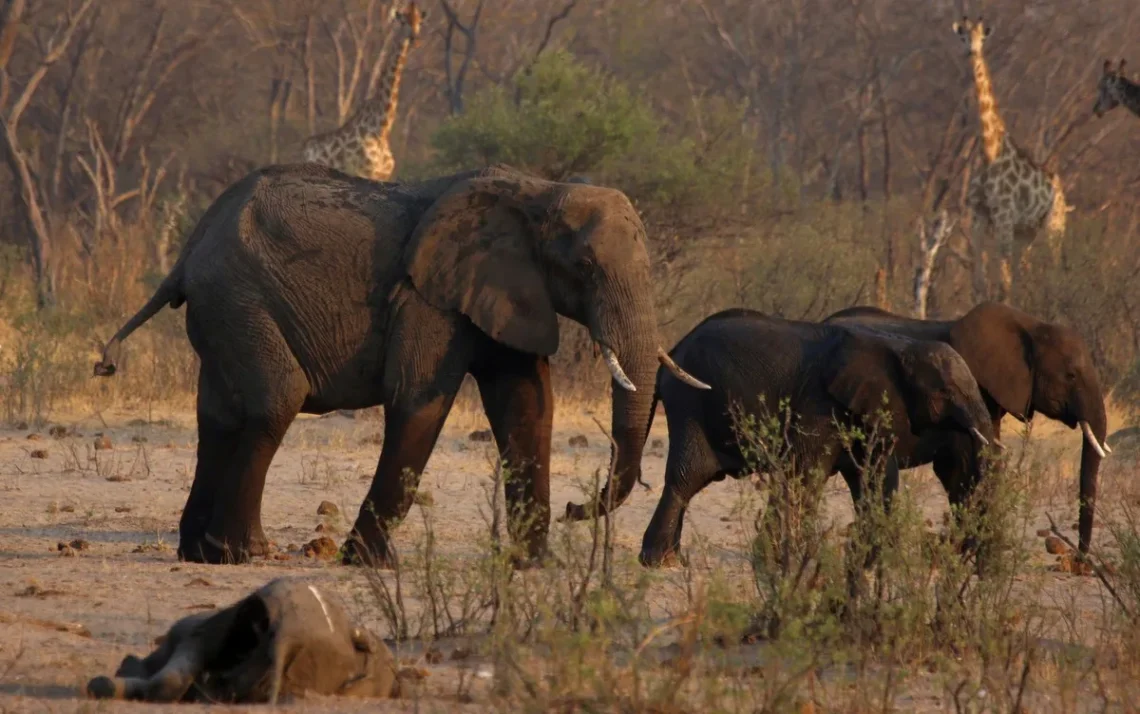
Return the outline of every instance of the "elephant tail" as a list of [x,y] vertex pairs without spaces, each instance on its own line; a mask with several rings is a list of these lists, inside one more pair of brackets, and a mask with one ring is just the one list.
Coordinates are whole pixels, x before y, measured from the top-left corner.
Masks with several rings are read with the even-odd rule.
[[101,360],[94,366],[94,375],[108,377],[115,374],[122,341],[161,310],[168,305],[172,308],[179,308],[185,301],[182,285],[184,260],[181,256],[173,268],[164,279],[150,299],[141,309],[124,324],[105,346]]

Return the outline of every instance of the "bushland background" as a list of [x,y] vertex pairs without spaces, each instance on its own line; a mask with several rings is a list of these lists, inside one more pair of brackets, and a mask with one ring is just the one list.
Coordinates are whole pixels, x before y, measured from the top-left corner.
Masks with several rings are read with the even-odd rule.
[[[868,0],[498,0],[422,0],[429,18],[408,60],[393,137],[399,179],[504,161],[556,180],[579,174],[626,191],[642,212],[653,244],[662,330],[673,341],[714,309],[741,304],[791,318],[813,319],[857,302],[911,312],[920,241],[943,211],[954,225],[930,275],[929,316],[954,316],[991,293],[991,238],[971,235],[964,188],[980,159],[976,105],[967,57],[949,25],[964,12],[983,13],[994,29],[986,48],[1003,116],[1016,141],[1063,177],[1073,211],[1058,263],[1036,249],[1015,303],[1038,316],[1075,325],[1088,341],[1105,384],[1126,410],[1140,349],[1138,215],[1140,120],[1121,108],[1098,121],[1091,111],[1103,60],[1135,50],[1140,6],[1126,0],[1071,3]],[[114,380],[91,380],[91,364],[101,345],[153,290],[203,209],[225,186],[259,165],[297,160],[305,136],[338,126],[375,88],[377,72],[391,46],[388,1],[4,0],[0,12],[0,391],[7,421],[43,420],[72,401],[101,405],[192,400],[196,368],[182,328],[183,312],[166,311],[130,341],[124,372]],[[596,398],[608,383],[580,330],[570,324],[556,366],[561,394]]]

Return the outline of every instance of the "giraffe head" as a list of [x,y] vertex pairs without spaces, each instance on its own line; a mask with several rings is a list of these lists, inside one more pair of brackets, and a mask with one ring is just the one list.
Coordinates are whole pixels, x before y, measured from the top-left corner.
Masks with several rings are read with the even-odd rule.
[[1119,60],[1119,64],[1114,67],[1112,61],[1105,59],[1102,76],[1098,86],[1097,98],[1093,110],[1096,115],[1100,117],[1120,104],[1120,99],[1122,83],[1125,79],[1124,70],[1126,60]]
[[413,45],[417,45],[421,26],[428,15],[427,10],[421,10],[414,2],[410,2],[403,12],[397,11],[395,2],[390,8],[389,19],[399,24],[397,30],[403,37],[411,40]]
[[980,16],[976,21],[971,21],[964,15],[961,20],[953,24],[953,29],[965,46],[969,54],[976,55],[981,55],[984,42],[990,33],[991,28],[984,24],[983,20]]

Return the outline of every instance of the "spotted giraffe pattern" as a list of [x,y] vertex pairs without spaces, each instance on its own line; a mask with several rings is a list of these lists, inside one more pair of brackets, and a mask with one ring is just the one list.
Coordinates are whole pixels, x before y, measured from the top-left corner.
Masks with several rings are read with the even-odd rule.
[[1011,139],[998,109],[991,77],[983,53],[983,45],[990,32],[980,17],[976,22],[964,17],[954,25],[954,30],[967,48],[972,67],[982,133],[984,165],[972,178],[967,197],[970,210],[994,231],[1001,258],[1003,299],[1007,299],[1012,286],[1014,269],[1021,266],[1013,263],[1015,241],[1026,252],[1041,230],[1045,229],[1052,254],[1058,256],[1068,213],[1072,209],[1066,202],[1061,178],[1038,165]]
[[304,161],[322,164],[346,173],[378,181],[387,181],[395,170],[395,161],[390,148],[390,134],[396,115],[400,83],[409,50],[418,38],[421,25],[426,13],[420,11],[414,3],[410,3],[405,11],[396,15],[398,48],[392,55],[382,75],[376,95],[362,104],[358,111],[338,129],[311,137],[302,146]]
[[1103,73],[1098,85],[1097,97],[1093,110],[1097,117],[1101,117],[1107,112],[1119,106],[1123,106],[1134,114],[1140,117],[1140,84],[1129,80],[1124,72],[1125,60],[1121,59],[1118,65],[1114,66],[1111,60],[1105,60],[1103,67]]

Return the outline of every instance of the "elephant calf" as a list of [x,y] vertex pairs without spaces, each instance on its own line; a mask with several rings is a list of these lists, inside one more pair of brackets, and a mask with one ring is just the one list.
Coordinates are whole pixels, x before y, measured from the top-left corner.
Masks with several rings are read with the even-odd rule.
[[[801,469],[843,474],[858,508],[865,487],[857,458],[842,446],[838,425],[858,426],[884,409],[889,413],[894,446],[883,488],[886,497],[897,487],[898,461],[908,462],[918,442],[918,435],[930,429],[969,433],[979,447],[987,445],[994,431],[979,388],[962,358],[948,345],[848,330],[844,327],[783,320],[741,308],[713,314],[680,340],[669,355],[684,369],[700,375],[714,387],[712,391],[693,390],[662,370],[658,374],[655,393],[665,406],[670,438],[664,486],[656,511],[645,533],[640,558],[643,565],[655,566],[678,550],[684,514],[691,499],[709,483],[731,476],[738,479],[749,471],[730,412],[736,407],[755,415],[763,406],[775,411],[786,398],[795,428],[788,430],[789,446]],[[972,459],[980,470],[983,461]]]
[[212,613],[197,613],[174,623],[156,651],[144,658],[126,656],[113,679],[102,675],[88,682],[87,693],[93,697],[167,702],[186,701],[229,702],[276,702],[279,697],[300,696],[306,693],[384,698],[398,694],[395,661],[387,647],[368,630],[354,625],[340,603],[315,586],[299,579],[277,578],[228,608]]

